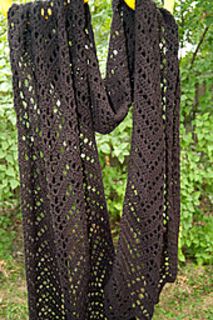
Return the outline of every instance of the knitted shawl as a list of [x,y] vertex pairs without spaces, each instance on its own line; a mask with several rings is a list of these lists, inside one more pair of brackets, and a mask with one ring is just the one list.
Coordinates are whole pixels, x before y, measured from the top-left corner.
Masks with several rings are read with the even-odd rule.
[[[116,320],[151,319],[162,288],[166,282],[174,282],[177,275],[177,260],[180,204],[179,195],[179,95],[178,32],[173,16],[167,11],[159,8],[150,0],[137,0],[135,12],[121,0],[113,0],[113,13],[106,76],[101,78],[88,4],[84,4],[82,0],[50,0],[12,6],[8,14],[10,54],[13,77],[14,103],[17,117],[18,139],[26,271],[30,320],[72,320],[103,319]],[[94,133],[107,134],[120,124],[128,112],[131,105],[133,109],[133,125],[131,141],[131,150],[128,162],[128,178],[123,207],[118,245],[113,244],[102,179],[102,175]]]

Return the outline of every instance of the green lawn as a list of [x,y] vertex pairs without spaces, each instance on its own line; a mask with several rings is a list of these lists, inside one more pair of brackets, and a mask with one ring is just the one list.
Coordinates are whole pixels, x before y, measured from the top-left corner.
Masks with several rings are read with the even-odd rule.
[[213,320],[213,292],[212,287],[213,283],[212,278],[212,266],[207,266],[199,267],[189,262],[188,262],[186,266],[181,268],[175,283],[171,284],[171,283],[165,285],[160,298],[160,303],[156,307],[156,311],[153,320],[165,320],[169,319],[180,320],[182,319],[187,320],[192,320],[196,319],[203,320]]
[[[188,262],[186,266],[182,267],[174,284],[166,284],[161,294],[160,302],[157,306],[153,320],[165,320],[169,319],[180,320],[192,320],[196,319],[203,320],[213,320],[213,293],[211,290],[212,283],[211,278],[212,270],[212,266],[199,267],[189,262]],[[0,261],[0,320],[24,320],[28,319],[27,312],[27,298],[23,264],[23,263],[19,257],[18,261],[14,259],[9,260],[6,262],[3,260]]]

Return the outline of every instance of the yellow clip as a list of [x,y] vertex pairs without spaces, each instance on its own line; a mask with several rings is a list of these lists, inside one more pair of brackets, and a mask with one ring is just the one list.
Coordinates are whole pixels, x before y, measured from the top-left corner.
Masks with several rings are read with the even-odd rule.
[[[175,0],[165,0],[164,3],[164,8],[171,12],[172,14],[174,10]],[[136,0],[124,0],[127,5],[133,10],[135,10],[135,6]]]
[[[124,0],[129,7],[133,10],[135,9],[135,1],[137,0]],[[88,0],[84,0],[84,3],[88,3],[90,1]]]
[[[124,0],[124,1],[133,11],[135,8],[135,4],[136,0]],[[90,1],[88,0],[84,0],[84,3],[88,3]]]
[[12,0],[3,0],[5,1],[0,1],[0,13],[1,13],[5,16],[7,16],[7,13],[9,9],[12,4]]
[[172,13],[173,13],[175,4],[175,0],[164,0],[164,8],[171,12]]
[[129,7],[133,10],[135,10],[135,0],[124,0]]

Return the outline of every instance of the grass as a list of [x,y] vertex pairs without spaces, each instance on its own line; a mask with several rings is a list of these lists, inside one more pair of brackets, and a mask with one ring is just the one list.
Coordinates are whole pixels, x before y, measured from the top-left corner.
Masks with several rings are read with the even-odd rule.
[[[188,260],[185,265],[180,268],[176,281],[173,283],[167,283],[163,289],[160,296],[160,303],[156,305],[153,320],[197,320],[213,320],[213,292],[212,288],[213,282],[212,278],[213,266],[198,266]],[[21,221],[20,215],[9,227],[5,224],[5,234],[3,243],[1,237],[0,246],[0,320],[28,320],[27,295],[24,266],[23,245],[23,239]],[[11,232],[15,232],[15,237],[11,237]],[[5,241],[8,243],[5,247]]]
[[[160,303],[156,306],[153,320],[165,320],[169,319],[180,320],[193,320],[197,319],[202,320],[213,320],[213,301],[212,282],[211,278],[212,270],[212,266],[197,266],[190,262],[188,262],[185,266],[180,269],[175,283],[171,284],[166,284],[161,294]],[[23,261],[18,261],[11,258],[6,261],[2,260],[0,262],[0,320],[28,320],[27,303],[27,296]]]
[[196,319],[203,320],[213,320],[213,294],[212,287],[213,283],[212,278],[212,266],[197,266],[190,262],[188,262],[185,266],[180,269],[176,280],[173,284],[169,283],[165,285],[160,297],[160,303],[156,306],[155,315],[152,320],[165,320],[169,319],[182,320],[192,320]]
[[1,260],[0,263],[0,320],[28,320],[27,303],[27,296],[25,278],[23,263],[17,261],[13,259],[8,259],[7,261]]

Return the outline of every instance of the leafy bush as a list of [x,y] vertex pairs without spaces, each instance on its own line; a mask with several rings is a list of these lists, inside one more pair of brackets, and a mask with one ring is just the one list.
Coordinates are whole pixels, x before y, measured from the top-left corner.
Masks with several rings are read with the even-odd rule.
[[179,251],[179,256],[180,260],[184,261],[186,257],[194,258],[199,264],[206,263],[212,263],[213,223],[213,218],[211,215],[211,209],[213,189],[213,173],[212,169],[213,155],[213,137],[212,133],[213,119],[211,116],[212,106],[212,78],[213,62],[211,58],[212,30],[211,24],[212,20],[212,6],[211,1],[195,1],[177,1],[176,17],[179,24],[180,36],[180,46],[182,55],[181,62],[182,95],[181,106],[181,215],[181,227]]
[[17,142],[16,121],[16,117],[14,109],[12,105],[12,93],[11,72],[9,62],[9,50],[7,41],[6,25],[5,20],[1,15],[0,20],[0,69],[1,73],[0,80],[0,133],[1,131],[0,138],[0,204],[2,208],[9,207],[16,205],[17,199],[17,190],[19,186],[18,168],[17,157]]
[[[212,264],[213,220],[211,214],[213,174],[211,165],[213,161],[213,138],[212,134],[213,120],[211,116],[212,88],[212,78],[211,71],[213,67],[211,57],[212,34],[211,19],[211,6],[210,1],[199,1],[188,0],[184,1],[176,1],[175,17],[179,25],[180,43],[180,61],[182,85],[181,115],[181,221],[179,243],[179,258],[183,263],[186,258],[194,259],[199,264]],[[5,212],[10,208],[18,206],[19,200],[19,186],[17,156],[17,138],[15,122],[15,115],[12,105],[11,74],[9,64],[9,54],[6,36],[6,21],[1,16],[0,21],[0,68],[1,72],[0,81],[0,128],[1,132],[0,139],[0,188],[1,210]],[[97,140],[101,165],[103,170],[103,176],[110,217],[118,224],[121,216],[127,175],[127,166],[130,144],[132,123],[131,110],[127,117],[114,132],[108,135],[97,135]],[[104,74],[111,17],[111,0],[90,0],[89,4],[91,9],[99,59],[102,72]],[[0,228],[5,231],[0,235],[7,239],[6,229],[10,227],[10,215],[5,213],[0,220]],[[1,246],[9,250],[9,246],[4,241]]]

